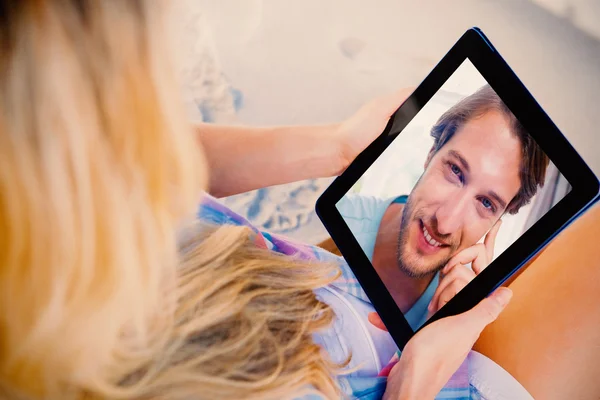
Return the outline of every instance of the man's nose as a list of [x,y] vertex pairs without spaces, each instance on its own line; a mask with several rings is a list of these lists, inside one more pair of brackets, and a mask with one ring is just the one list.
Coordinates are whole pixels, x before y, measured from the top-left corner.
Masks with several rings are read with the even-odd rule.
[[465,220],[467,217],[468,196],[464,195],[458,195],[458,194],[447,199],[441,204],[436,213],[437,227],[439,234],[444,235],[452,234],[458,231],[464,224]]

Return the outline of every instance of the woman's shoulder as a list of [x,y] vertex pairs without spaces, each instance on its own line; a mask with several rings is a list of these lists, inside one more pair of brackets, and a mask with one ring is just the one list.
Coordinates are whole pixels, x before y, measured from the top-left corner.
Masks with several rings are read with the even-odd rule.
[[367,297],[347,263],[344,259],[317,246],[300,242],[291,238],[265,231],[251,223],[250,221],[224,205],[212,196],[205,194],[198,207],[197,217],[205,223],[216,225],[227,225],[245,226],[251,229],[256,235],[256,244],[272,251],[309,261],[311,260],[319,262],[334,263],[339,267],[340,275],[333,284],[339,289],[363,300],[369,302]]

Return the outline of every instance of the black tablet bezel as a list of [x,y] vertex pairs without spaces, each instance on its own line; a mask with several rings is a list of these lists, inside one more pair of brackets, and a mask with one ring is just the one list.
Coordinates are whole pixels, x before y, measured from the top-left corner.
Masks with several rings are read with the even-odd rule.
[[[598,179],[529,92],[481,31],[476,27],[466,32],[393,115],[383,133],[356,158],[341,176],[336,179],[317,201],[316,212],[348,263],[400,349],[402,349],[415,332],[409,325],[336,208],[336,204],[401,132],[466,59],[471,62],[533,137],[572,186],[572,190],[533,226],[519,238],[480,274],[419,329],[438,319],[466,311],[475,305],[515,273],[556,235],[597,200],[600,188]],[[389,132],[393,124],[396,134]]]

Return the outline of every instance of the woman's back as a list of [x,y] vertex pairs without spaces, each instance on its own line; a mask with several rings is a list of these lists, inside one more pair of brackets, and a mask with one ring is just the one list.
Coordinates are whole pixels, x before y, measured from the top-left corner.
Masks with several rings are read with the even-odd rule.
[[[193,392],[198,398],[238,398],[241,390],[250,398],[277,397],[311,385],[332,396],[337,392],[332,376],[334,369],[310,339],[313,331],[330,322],[332,313],[315,297],[311,289],[332,279],[330,268],[302,275],[308,266],[257,250],[243,228],[188,227],[181,266],[175,232],[185,226],[207,181],[203,154],[183,114],[171,68],[167,28],[169,2],[106,0],[100,1],[2,0],[0,4],[2,55],[0,62],[0,313],[0,395],[12,398],[183,398]],[[281,293],[267,290],[264,283],[279,279]]]

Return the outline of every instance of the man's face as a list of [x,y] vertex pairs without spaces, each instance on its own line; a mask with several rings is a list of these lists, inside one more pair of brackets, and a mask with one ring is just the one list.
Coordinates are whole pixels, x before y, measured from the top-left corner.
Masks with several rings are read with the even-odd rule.
[[520,188],[519,174],[521,147],[518,138],[514,136],[504,116],[497,111],[490,111],[478,118],[467,121],[437,153],[428,157],[424,173],[410,195],[403,212],[398,245],[399,266],[408,274],[415,277],[426,276],[441,269],[456,253],[477,243],[501,216]]

